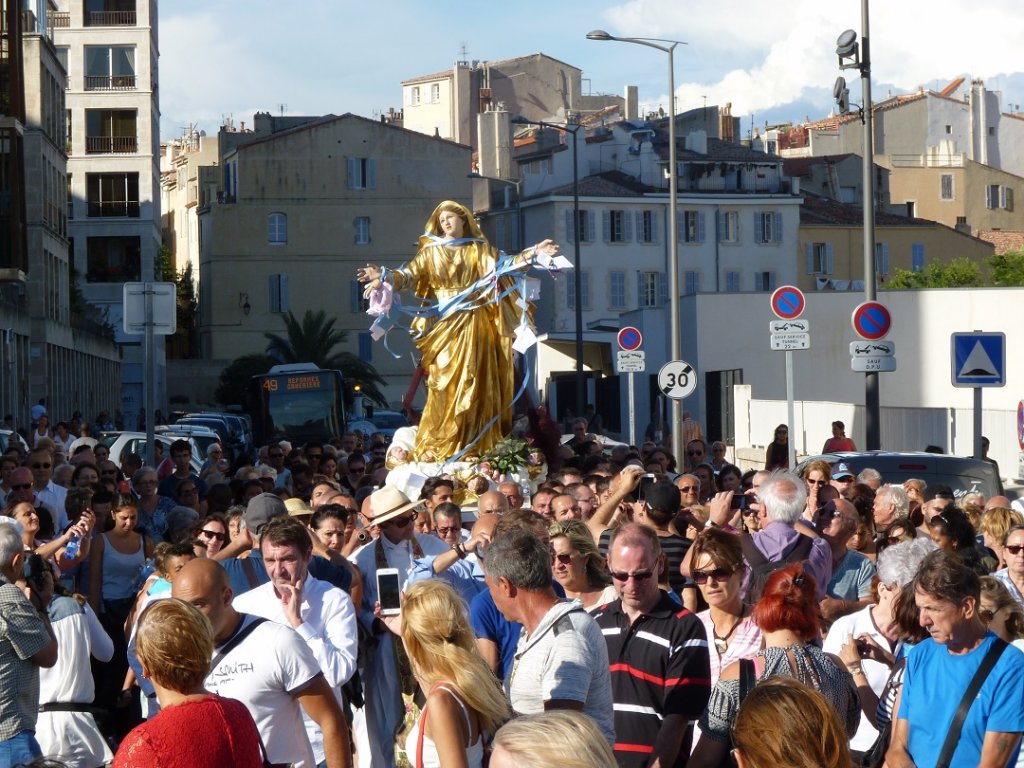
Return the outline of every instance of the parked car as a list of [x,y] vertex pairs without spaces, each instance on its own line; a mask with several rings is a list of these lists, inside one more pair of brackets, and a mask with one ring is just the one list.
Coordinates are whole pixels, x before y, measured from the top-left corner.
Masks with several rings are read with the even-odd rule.
[[390,442],[396,430],[411,425],[404,413],[395,411],[374,409],[372,415],[360,420],[351,419],[348,424],[348,430],[353,431],[357,428],[367,435],[378,432],[386,436]]
[[844,462],[855,475],[869,467],[880,472],[885,483],[901,483],[907,479],[916,478],[924,480],[926,484],[942,483],[950,486],[957,498],[971,492],[979,492],[987,498],[1003,494],[1003,485],[994,466],[988,462],[972,458],[922,452],[867,451],[863,452],[844,452],[824,454],[809,457],[798,464],[797,471],[801,473],[809,461],[823,460],[833,464]]
[[200,452],[199,459],[204,461],[210,446],[214,444],[221,444],[220,436],[213,430],[205,426],[173,424],[156,426],[154,431],[158,434],[170,437],[174,439],[191,437],[193,442]]
[[[111,461],[119,465],[121,454],[126,451],[136,453],[144,458],[146,453],[146,432],[106,432],[100,434],[98,441],[109,448]],[[202,463],[199,447],[194,439],[190,437],[183,437],[188,440],[192,448],[192,455],[190,464],[194,473],[199,474]],[[180,436],[157,433],[153,438],[164,445],[164,458],[170,458],[170,445]]]
[[5,452],[12,443],[19,446],[23,452],[28,452],[29,448],[26,442],[18,433],[11,430],[4,429],[0,429],[0,453]]

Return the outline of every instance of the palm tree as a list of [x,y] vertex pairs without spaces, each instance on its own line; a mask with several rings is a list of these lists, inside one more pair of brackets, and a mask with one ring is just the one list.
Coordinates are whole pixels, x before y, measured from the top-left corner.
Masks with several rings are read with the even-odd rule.
[[282,364],[295,363],[312,363],[323,369],[339,369],[348,383],[360,385],[363,395],[383,406],[387,405],[386,399],[377,386],[385,384],[384,380],[372,365],[345,351],[334,351],[337,346],[344,344],[347,339],[347,331],[334,329],[336,318],[327,319],[325,311],[306,311],[300,323],[291,311],[283,318],[286,330],[286,336],[268,333],[263,334],[268,341],[266,353]]

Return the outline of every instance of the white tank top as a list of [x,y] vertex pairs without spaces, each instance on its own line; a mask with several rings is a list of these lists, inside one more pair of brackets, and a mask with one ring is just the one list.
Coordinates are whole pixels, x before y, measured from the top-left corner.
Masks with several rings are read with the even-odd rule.
[[[422,764],[417,764],[417,751],[420,729],[424,726],[422,712],[414,727],[410,730],[405,743],[406,754],[410,765],[414,768],[442,768],[435,744],[429,736],[424,735],[423,744],[423,759]],[[467,764],[470,768],[482,768],[484,752],[483,737],[479,733],[475,742],[466,748]],[[462,710],[468,733],[472,734],[472,726],[467,708],[456,692],[444,685],[439,685],[438,688],[445,691],[454,698]]]

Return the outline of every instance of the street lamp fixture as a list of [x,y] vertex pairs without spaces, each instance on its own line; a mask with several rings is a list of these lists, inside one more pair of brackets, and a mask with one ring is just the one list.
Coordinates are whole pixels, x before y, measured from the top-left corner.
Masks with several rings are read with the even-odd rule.
[[242,310],[244,315],[247,316],[251,313],[251,306],[249,302],[249,298],[248,293],[239,293],[239,298],[238,307]]
[[[678,166],[677,159],[674,60],[674,49],[679,45],[686,45],[686,42],[668,39],[614,36],[603,30],[594,30],[586,34],[587,39],[599,41],[614,41],[637,44],[656,49],[667,54],[668,61],[669,109],[669,208],[668,220],[669,253],[668,276],[670,284],[669,300],[670,322],[670,360],[677,361],[682,359],[679,291],[679,258],[677,228],[678,190]],[[672,451],[679,457],[684,449],[682,438],[682,402],[674,398],[671,402],[671,418]]]
[[577,416],[582,416],[585,411],[586,402],[585,389],[585,379],[583,369],[584,348],[583,341],[582,292],[580,238],[579,181],[577,134],[583,126],[579,124],[558,124],[516,116],[509,121],[515,125],[529,125],[552,128],[570,133],[572,137],[573,173],[574,281],[575,325],[575,355],[576,359],[575,378],[575,403]]

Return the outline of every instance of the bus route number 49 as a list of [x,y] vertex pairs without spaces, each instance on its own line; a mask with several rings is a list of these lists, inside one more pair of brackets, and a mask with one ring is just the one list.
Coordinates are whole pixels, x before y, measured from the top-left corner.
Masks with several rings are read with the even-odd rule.
[[663,394],[672,399],[682,399],[690,395],[695,391],[697,382],[696,371],[685,361],[678,360],[668,362],[659,370],[658,379],[658,385]]

